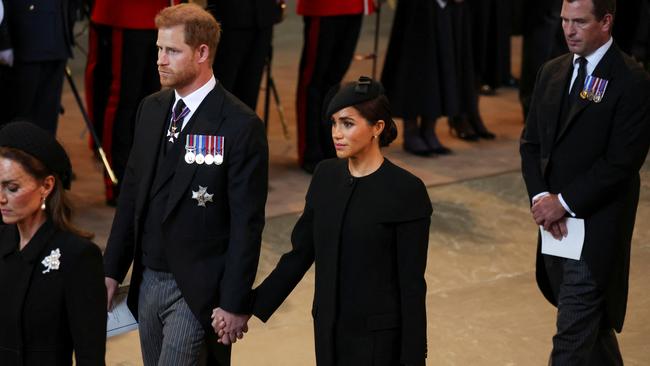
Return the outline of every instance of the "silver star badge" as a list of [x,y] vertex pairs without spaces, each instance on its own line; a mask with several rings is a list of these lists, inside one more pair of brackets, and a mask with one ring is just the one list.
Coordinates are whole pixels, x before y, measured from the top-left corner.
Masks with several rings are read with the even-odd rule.
[[52,270],[58,270],[60,265],[60,258],[61,256],[59,248],[56,249],[51,251],[50,255],[44,258],[41,263],[42,264],[47,268],[41,272],[44,274],[49,272]]
[[198,206],[206,207],[206,203],[209,202],[213,202],[212,198],[214,194],[211,194],[207,193],[207,187],[203,187],[199,185],[199,187],[198,191],[192,191],[192,199],[196,199],[198,203]]

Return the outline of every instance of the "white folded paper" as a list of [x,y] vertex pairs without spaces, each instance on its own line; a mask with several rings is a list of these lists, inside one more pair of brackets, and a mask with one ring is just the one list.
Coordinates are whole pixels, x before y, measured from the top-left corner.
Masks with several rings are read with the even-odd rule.
[[542,244],[541,253],[566,258],[577,260],[581,259],[580,258],[584,242],[585,234],[584,219],[568,218],[566,220],[568,235],[560,240],[555,239],[551,234],[540,226]]
[[134,330],[138,328],[138,324],[128,307],[126,300],[129,286],[123,286],[118,288],[113,298],[113,308],[108,312],[107,325],[107,338]]

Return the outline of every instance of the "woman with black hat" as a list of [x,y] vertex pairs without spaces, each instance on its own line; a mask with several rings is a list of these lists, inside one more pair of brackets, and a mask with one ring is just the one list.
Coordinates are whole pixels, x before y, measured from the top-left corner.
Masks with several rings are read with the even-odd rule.
[[76,365],[104,365],[106,330],[106,298],[101,253],[98,247],[88,240],[92,236],[75,228],[70,221],[71,210],[64,190],[70,187],[71,166],[69,159],[61,145],[45,130],[26,122],[12,122],[0,130],[0,210],[3,222],[0,226],[0,323],[0,366],[34,366],[71,365],[74,350]]
[[[379,82],[362,76],[358,81],[344,85],[332,99],[326,111],[332,122],[332,136],[338,159],[324,160],[316,169],[307,194],[305,208],[292,233],[292,250],[283,255],[275,269],[255,291],[253,314],[266,322],[293,289],[315,261],[315,295],[312,312],[314,318],[316,357],[318,366],[341,365],[424,365],[426,354],[426,286],[424,275],[426,265],[431,205],[425,186],[418,178],[384,158],[380,149],[395,139],[397,133],[383,88]],[[230,330],[215,312],[214,329],[222,335]]]

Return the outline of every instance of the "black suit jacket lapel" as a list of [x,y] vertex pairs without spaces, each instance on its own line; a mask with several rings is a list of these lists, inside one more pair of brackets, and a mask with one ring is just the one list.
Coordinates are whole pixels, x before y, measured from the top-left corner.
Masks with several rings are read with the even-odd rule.
[[[163,158],[162,162],[159,166],[154,179],[150,193],[150,197],[155,196],[159,190],[163,188],[166,182],[174,176],[177,169],[177,165],[180,164],[179,159],[180,156],[184,157],[184,153],[186,137],[190,132],[194,123],[198,119],[196,118],[197,113],[195,113],[182,129],[176,142]],[[166,139],[164,139],[165,141],[161,143],[159,155],[164,154],[163,150],[165,149]]]
[[[188,123],[186,134],[192,134],[196,131],[200,132],[210,130],[216,134],[223,122],[222,111],[225,94],[224,90],[219,83],[214,88],[205,98]],[[172,181],[172,187],[163,218],[163,222],[167,219],[172,210],[181,199],[187,190],[199,164],[187,164],[184,160],[183,154],[179,154],[176,164],[175,174]]]
[[174,97],[173,89],[159,95],[153,103],[155,104],[150,110],[146,111],[147,115],[141,117],[141,123],[146,123],[146,127],[142,129],[143,133],[139,134],[133,144],[144,144],[145,148],[142,149],[142,154],[137,158],[141,160],[141,166],[144,170],[142,176],[137,197],[136,208],[136,212],[140,212],[144,206],[152,187],[157,160],[164,134],[167,128],[167,119]]
[[559,65],[559,71],[553,72],[548,84],[548,92],[547,97],[552,98],[548,103],[543,105],[548,109],[548,120],[551,121],[547,130],[547,141],[551,142],[555,141],[557,130],[562,124],[561,117],[561,109],[568,92],[568,87],[569,81],[572,75],[572,55],[568,54],[565,58]]
[[[591,75],[611,82],[611,73],[612,65],[615,56],[618,51],[618,49],[615,44],[612,44],[596,67]],[[575,118],[594,102],[581,98],[575,102],[567,117],[567,120],[557,136],[556,142],[560,140],[568,128],[575,120]]]

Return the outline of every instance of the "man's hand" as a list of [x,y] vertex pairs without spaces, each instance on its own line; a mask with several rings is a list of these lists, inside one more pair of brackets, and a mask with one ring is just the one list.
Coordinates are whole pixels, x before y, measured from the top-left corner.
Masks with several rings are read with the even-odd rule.
[[238,339],[242,339],[244,335],[248,330],[247,323],[251,316],[247,314],[236,314],[228,312],[218,307],[214,309],[211,317],[212,319],[212,325],[215,332],[219,338],[219,342],[225,345],[229,345],[236,342]]
[[[559,200],[558,195],[553,194],[549,194],[540,198],[533,203],[531,210],[534,219],[537,224],[543,226],[545,230],[553,232],[551,230],[551,225],[565,216],[566,211]],[[564,225],[565,229],[566,232],[566,225]]]
[[107,292],[107,311],[111,311],[113,306],[112,302],[113,298],[114,295],[118,287],[118,282],[114,279],[109,277],[105,277],[105,284]]
[[566,223],[566,217],[562,217],[561,219],[555,222],[550,225],[550,229],[548,230],[551,234],[556,240],[560,240],[568,235],[568,231]]

